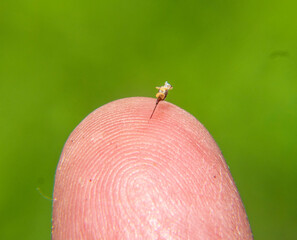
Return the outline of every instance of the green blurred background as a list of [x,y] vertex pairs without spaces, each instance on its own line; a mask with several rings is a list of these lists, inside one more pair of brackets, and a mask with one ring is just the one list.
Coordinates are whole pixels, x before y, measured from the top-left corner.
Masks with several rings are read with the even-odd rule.
[[52,195],[55,171],[63,145],[71,132],[85,116],[102,105],[116,99],[134,96],[155,97],[156,87],[168,80],[174,87],[167,100],[185,109],[199,119],[211,133],[220,147],[230,168],[245,205],[255,239],[296,239],[297,225],[297,144],[297,32],[296,1],[216,0],[169,1],[155,0],[100,1],[86,0],[67,1],[63,0],[40,1],[36,0],[0,1],[0,146],[0,227],[1,239],[50,239],[52,203],[41,196],[35,188],[40,187],[44,195]]

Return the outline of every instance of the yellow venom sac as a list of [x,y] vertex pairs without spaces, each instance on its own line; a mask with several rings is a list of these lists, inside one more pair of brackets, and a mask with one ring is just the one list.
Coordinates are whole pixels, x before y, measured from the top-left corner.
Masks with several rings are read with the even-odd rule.
[[165,94],[161,92],[159,92],[156,94],[156,98],[161,99],[159,100],[164,100],[165,98]]

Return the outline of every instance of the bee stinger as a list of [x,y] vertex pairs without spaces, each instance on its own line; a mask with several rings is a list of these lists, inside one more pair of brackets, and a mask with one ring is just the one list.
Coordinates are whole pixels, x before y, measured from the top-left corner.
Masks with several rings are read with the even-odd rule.
[[173,87],[166,81],[164,85],[165,86],[157,87],[155,88],[159,90],[157,94],[156,95],[157,101],[156,99],[156,104],[152,113],[150,117],[150,119],[151,119],[154,113],[159,102],[165,100],[165,99],[167,96],[169,90],[173,89]]

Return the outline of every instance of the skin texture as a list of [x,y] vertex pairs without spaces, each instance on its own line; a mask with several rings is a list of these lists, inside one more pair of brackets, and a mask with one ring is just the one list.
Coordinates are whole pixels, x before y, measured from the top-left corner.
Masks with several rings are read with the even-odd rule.
[[54,191],[52,236],[52,240],[79,239],[217,239],[252,239],[252,234],[242,202],[225,161],[216,143],[203,125],[187,112],[174,105],[164,101],[160,102],[152,118],[149,118],[155,105],[155,99],[138,97],[118,100],[105,105],[99,108],[86,117],[71,134],[65,145],[57,168]]

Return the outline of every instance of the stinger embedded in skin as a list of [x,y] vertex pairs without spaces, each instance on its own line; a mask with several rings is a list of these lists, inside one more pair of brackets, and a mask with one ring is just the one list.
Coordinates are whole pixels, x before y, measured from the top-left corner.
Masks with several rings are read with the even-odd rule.
[[162,101],[166,99],[169,89],[170,91],[173,87],[166,81],[164,85],[165,86],[157,87],[155,88],[159,90],[157,94],[156,95],[157,101],[156,99],[156,104],[150,117],[150,119],[151,119],[156,109],[156,108],[160,101]]

